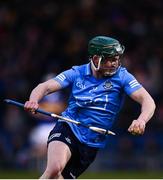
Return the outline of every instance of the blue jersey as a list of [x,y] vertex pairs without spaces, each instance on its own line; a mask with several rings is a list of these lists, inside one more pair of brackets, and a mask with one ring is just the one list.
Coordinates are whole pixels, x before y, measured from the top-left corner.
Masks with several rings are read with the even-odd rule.
[[[69,100],[68,108],[62,113],[62,116],[70,118],[80,122],[87,125],[94,126],[110,130],[115,121],[118,114],[122,106],[125,94],[131,95],[135,91],[142,87],[132,74],[131,74],[125,69],[127,68],[120,67],[115,75],[106,77],[99,79],[95,78],[92,74],[91,68],[91,64],[90,63],[79,66],[75,66],[70,69],[63,72],[54,78],[63,88],[70,86],[72,88],[71,93]],[[68,123],[72,130],[76,136],[81,142],[86,144],[89,146],[101,148],[105,146],[107,140],[107,136],[95,132],[89,129],[72,123]]]

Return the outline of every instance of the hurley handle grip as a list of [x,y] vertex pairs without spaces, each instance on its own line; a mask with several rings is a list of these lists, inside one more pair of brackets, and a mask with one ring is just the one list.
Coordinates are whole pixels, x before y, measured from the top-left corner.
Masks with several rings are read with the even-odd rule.
[[[8,104],[15,105],[15,106],[24,108],[24,104],[10,99],[5,99],[4,102]],[[46,115],[51,116],[51,113],[43,110],[41,109],[37,109],[36,112]]]

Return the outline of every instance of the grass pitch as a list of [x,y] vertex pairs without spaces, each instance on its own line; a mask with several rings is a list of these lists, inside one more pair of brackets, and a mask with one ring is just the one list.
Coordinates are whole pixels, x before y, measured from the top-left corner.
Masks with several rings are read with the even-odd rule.
[[[147,172],[143,171],[110,171],[106,172],[86,172],[82,174],[79,178],[80,179],[163,179],[163,172],[156,171],[152,172],[146,171]],[[11,170],[11,171],[4,170],[2,171],[1,169],[0,174],[0,179],[38,179],[41,175],[42,174],[38,172],[24,171],[15,171]]]
[[79,177],[82,179],[163,179],[163,172],[151,172],[147,171],[149,172],[141,171],[142,172],[138,171],[111,171],[109,172],[101,172],[89,173],[91,172],[84,173]]

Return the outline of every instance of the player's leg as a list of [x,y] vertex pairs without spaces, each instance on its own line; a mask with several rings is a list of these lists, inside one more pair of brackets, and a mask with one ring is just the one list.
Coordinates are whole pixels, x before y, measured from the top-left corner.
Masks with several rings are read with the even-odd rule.
[[47,166],[45,171],[41,177],[42,178],[44,179],[49,178],[62,178],[61,173],[65,166],[69,160],[71,156],[70,145],[71,145],[68,140],[69,132],[69,126],[65,123],[61,122],[57,122],[55,126],[51,132],[50,133],[48,139],[48,143],[47,162]]
[[[66,179],[75,179],[79,177],[89,166],[95,159],[96,156],[99,149],[98,148],[90,147],[81,143],[75,136],[73,139],[73,152],[71,156],[71,158],[62,172],[63,177]],[[73,137],[72,135],[71,137]]]
[[53,141],[49,143],[48,149],[47,166],[45,171],[41,177],[39,178],[44,179],[51,179],[49,178],[61,179],[63,178],[61,174],[62,172],[62,171],[69,160],[71,156],[71,152],[69,148],[64,142],[58,141]]

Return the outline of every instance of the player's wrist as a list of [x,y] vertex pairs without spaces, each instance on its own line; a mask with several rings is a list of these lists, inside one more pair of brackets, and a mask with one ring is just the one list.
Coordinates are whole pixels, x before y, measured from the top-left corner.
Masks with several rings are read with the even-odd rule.
[[137,119],[137,121],[138,121],[145,124],[146,126],[146,122],[147,123],[145,119]]
[[29,101],[34,103],[38,103],[38,99],[34,98],[30,97],[32,98],[29,98]]

